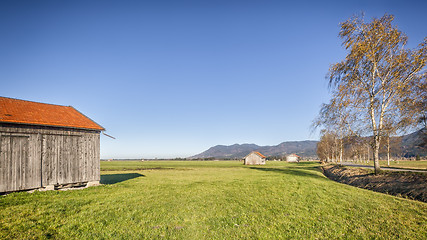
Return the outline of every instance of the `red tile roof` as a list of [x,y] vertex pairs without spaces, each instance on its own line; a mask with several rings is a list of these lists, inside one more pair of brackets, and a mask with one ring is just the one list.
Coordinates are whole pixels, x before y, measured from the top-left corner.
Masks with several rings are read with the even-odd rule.
[[264,155],[259,152],[255,152],[257,151],[253,152],[258,155],[262,158],[266,158]]
[[22,100],[3,97],[0,97],[0,122],[7,123],[13,123],[35,125],[39,125],[76,128],[100,130],[103,131],[105,129],[72,107],[34,102]]

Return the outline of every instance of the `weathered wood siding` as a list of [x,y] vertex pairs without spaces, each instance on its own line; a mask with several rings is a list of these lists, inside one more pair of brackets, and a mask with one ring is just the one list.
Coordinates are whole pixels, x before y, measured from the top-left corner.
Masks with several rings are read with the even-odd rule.
[[289,155],[286,157],[286,161],[289,162],[298,162],[299,160],[297,156],[293,155]]
[[50,185],[61,185],[73,183],[79,183],[100,180],[100,144],[99,131],[42,127],[5,124],[0,124],[0,192],[4,192],[38,188]]
[[245,157],[244,164],[247,165],[261,165],[265,164],[265,159],[264,159],[257,154],[256,153],[252,153]]

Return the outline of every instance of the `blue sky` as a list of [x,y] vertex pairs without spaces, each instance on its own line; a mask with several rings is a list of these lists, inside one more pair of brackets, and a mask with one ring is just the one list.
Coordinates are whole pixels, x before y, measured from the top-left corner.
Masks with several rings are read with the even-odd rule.
[[338,37],[339,23],[363,11],[368,20],[389,13],[395,15],[395,24],[410,37],[408,47],[415,47],[427,34],[427,1],[374,1],[116,1],[0,1],[0,96],[50,103],[73,106],[107,129],[106,133],[115,136],[116,140],[101,136],[101,158],[161,158],[184,157],[196,154],[216,144],[253,143],[260,145],[275,145],[284,141],[317,139],[319,135],[310,133],[309,127],[322,102],[328,102],[329,96],[325,76],[330,65],[343,59],[346,54]]

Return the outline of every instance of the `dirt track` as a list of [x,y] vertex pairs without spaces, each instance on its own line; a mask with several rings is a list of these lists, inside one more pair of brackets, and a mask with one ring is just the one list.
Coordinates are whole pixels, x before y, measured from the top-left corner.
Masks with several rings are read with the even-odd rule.
[[358,187],[367,189],[392,195],[404,197],[425,202],[427,202],[427,174],[423,173],[403,172],[393,172],[389,171],[374,175],[372,170],[357,168],[347,168],[343,166],[333,165],[326,165],[322,167],[325,176],[335,181]]

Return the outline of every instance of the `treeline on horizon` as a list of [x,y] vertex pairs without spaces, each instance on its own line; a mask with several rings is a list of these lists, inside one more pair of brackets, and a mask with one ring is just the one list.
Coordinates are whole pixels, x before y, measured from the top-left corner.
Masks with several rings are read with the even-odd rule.
[[[322,136],[317,146],[317,155],[321,161],[331,162],[352,161],[360,162],[372,160],[372,137],[347,136],[340,138],[335,132],[325,132]],[[427,159],[427,129],[422,129],[407,136],[385,137],[384,141],[381,142],[379,150],[379,159],[384,160],[400,160],[404,159],[415,160]]]

